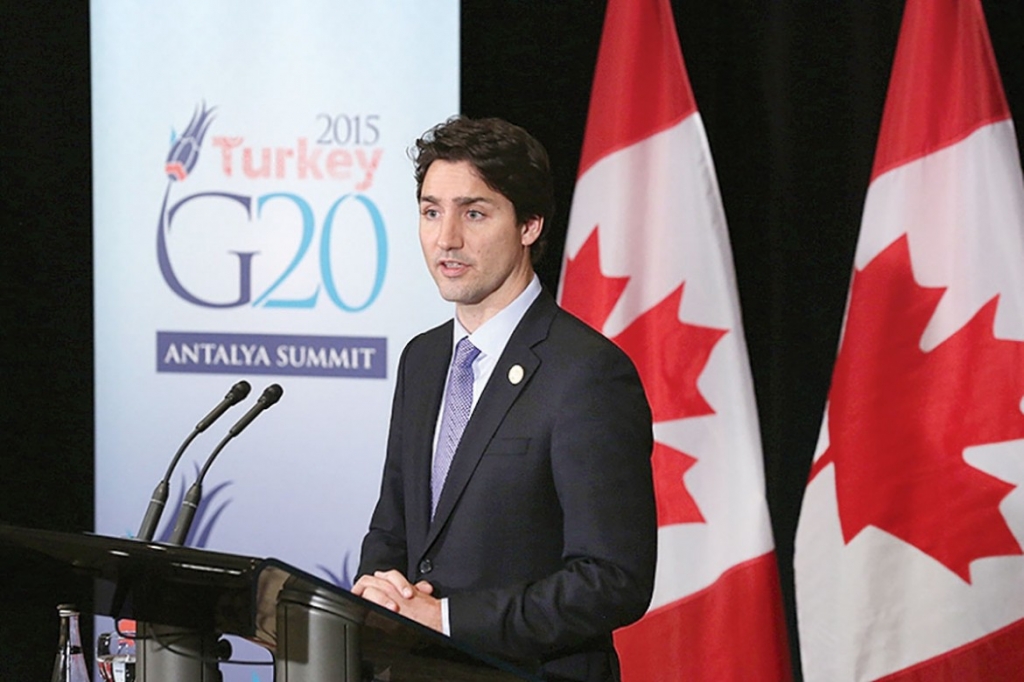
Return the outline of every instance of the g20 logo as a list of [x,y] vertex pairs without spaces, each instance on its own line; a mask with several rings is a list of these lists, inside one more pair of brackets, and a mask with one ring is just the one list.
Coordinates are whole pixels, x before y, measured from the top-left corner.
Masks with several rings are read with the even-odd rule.
[[[318,286],[313,294],[304,298],[288,298],[275,294],[307,258],[317,259],[320,279],[329,301],[345,312],[358,312],[372,305],[382,289],[387,266],[388,246],[384,220],[377,206],[370,198],[358,193],[344,194],[331,204],[322,221],[318,223],[311,205],[299,195],[288,192],[274,192],[255,196],[215,191],[200,192],[183,197],[169,206],[171,188],[177,182],[184,180],[196,165],[203,137],[212,119],[213,109],[207,109],[204,104],[194,115],[185,131],[173,144],[165,166],[168,182],[158,223],[157,255],[161,273],[166,283],[175,294],[189,303],[208,308],[229,308],[247,305],[280,308],[313,308],[316,304],[321,290]],[[294,254],[269,286],[257,293],[252,287],[252,267],[257,251],[231,251],[237,258],[237,297],[227,302],[205,299],[186,288],[175,271],[168,251],[167,236],[180,209],[195,202],[226,202],[244,212],[247,221],[260,218],[266,205],[278,202],[286,202],[297,208],[301,221],[301,236]],[[334,237],[339,209],[349,202],[359,205],[367,214],[373,233],[376,256],[369,292],[362,300],[346,300],[337,283],[338,268],[333,259],[332,241]]]
[[[317,225],[312,208],[302,197],[291,193],[270,193],[254,197],[224,192],[201,192],[184,197],[168,208],[166,194],[159,224],[157,246],[159,266],[165,282],[181,298],[196,305],[212,308],[227,308],[245,305],[284,308],[311,308],[315,306],[319,295],[319,289],[307,298],[277,298],[273,293],[285,283],[308,256],[317,235]],[[245,212],[247,219],[252,220],[254,205],[257,219],[262,213],[264,206],[271,202],[286,201],[297,207],[302,221],[302,232],[296,251],[285,268],[266,289],[254,296],[252,289],[252,261],[257,252],[233,251],[238,260],[237,276],[238,294],[236,299],[228,302],[216,302],[204,299],[191,292],[181,283],[170,261],[167,244],[167,236],[178,210],[192,201],[231,201]],[[316,249],[321,281],[328,297],[334,305],[346,312],[358,312],[372,305],[382,289],[387,265],[387,237],[383,218],[372,200],[360,194],[346,194],[334,201],[319,228],[319,242]],[[344,299],[336,283],[336,267],[332,260],[331,244],[335,229],[336,215],[340,207],[349,200],[363,206],[370,219],[376,244],[376,256],[372,285],[369,293],[363,301],[349,301]]]

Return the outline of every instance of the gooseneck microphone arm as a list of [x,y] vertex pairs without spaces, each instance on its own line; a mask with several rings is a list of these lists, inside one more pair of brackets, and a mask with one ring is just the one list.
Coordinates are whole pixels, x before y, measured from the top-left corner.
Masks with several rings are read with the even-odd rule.
[[136,537],[141,540],[148,541],[152,540],[154,534],[168,497],[170,476],[180,457],[191,442],[199,435],[199,431],[193,430],[180,447],[172,460],[167,472],[154,489],[142,523]]
[[242,380],[236,383],[217,406],[199,422],[193,430],[180,446],[169,465],[164,476],[154,490],[139,531],[136,537],[141,540],[148,541],[152,539],[161,516],[168,496],[171,475],[182,455],[187,448],[198,435],[204,431],[225,413],[228,409],[242,400],[250,393],[251,387],[247,381]]
[[168,542],[174,545],[183,545],[190,529],[196,512],[202,497],[202,483],[208,470],[217,456],[230,441],[244,430],[257,416],[277,402],[283,394],[283,390],[279,384],[272,384],[266,388],[254,406],[236,422],[206,460],[195,482],[189,489],[185,495],[178,513],[175,526]]

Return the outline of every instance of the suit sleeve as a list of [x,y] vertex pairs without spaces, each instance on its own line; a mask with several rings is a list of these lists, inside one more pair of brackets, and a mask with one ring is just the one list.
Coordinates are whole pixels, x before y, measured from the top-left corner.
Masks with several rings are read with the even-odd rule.
[[404,573],[407,569],[408,559],[404,489],[401,452],[402,427],[401,429],[405,387],[404,372],[409,347],[404,350],[400,360],[392,408],[385,462],[379,498],[371,519],[369,530],[362,543],[360,561],[356,576],[371,574],[375,571],[396,569]]
[[653,591],[657,530],[650,457],[653,445],[651,412],[638,376],[629,358],[602,339],[597,352],[576,363],[559,378],[558,404],[553,405],[550,447],[551,473],[563,515],[562,568],[534,582],[459,593],[450,596],[449,610],[453,636],[486,651],[519,660],[549,659],[567,653],[640,618],[648,607]]

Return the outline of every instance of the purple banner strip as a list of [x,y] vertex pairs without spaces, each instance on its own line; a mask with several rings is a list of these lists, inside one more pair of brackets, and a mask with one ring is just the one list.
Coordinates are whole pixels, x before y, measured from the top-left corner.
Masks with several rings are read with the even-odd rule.
[[387,339],[383,337],[350,337],[178,332],[158,331],[156,347],[157,372],[313,376],[356,378],[386,378]]

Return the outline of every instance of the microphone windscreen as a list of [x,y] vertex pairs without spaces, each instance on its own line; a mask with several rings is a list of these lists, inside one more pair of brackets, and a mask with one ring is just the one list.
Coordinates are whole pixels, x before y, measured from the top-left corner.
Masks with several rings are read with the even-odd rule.
[[236,404],[248,396],[251,390],[251,386],[248,381],[241,380],[233,386],[225,397],[229,400],[231,405]]
[[263,403],[265,408],[274,404],[283,396],[283,389],[280,385],[275,383],[267,387],[264,391],[260,399]]

